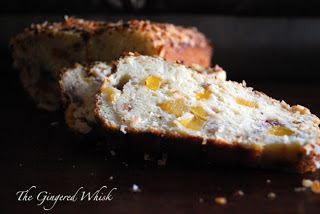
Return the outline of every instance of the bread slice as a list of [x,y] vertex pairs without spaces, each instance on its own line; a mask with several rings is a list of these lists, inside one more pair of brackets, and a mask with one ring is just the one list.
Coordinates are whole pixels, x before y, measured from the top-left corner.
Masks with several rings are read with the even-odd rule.
[[33,24],[22,33],[13,38],[10,43],[14,62],[14,67],[21,71],[21,80],[25,89],[39,108],[53,111],[59,109],[60,105],[60,101],[59,86],[58,82],[61,69],[65,67],[69,68],[73,67],[74,63],[81,63],[95,61],[110,61],[118,59],[123,52],[136,51],[145,55],[156,56],[160,56],[170,61],[181,60],[187,65],[198,64],[204,67],[209,67],[212,53],[212,46],[205,36],[194,28],[185,28],[163,23],[152,23],[149,21],[135,21],[113,23],[82,20],[83,19],[67,18],[64,23],[53,23],[45,22],[42,24]]
[[[99,91],[105,77],[111,74],[112,62],[110,66],[101,62],[96,62],[96,63],[86,67],[77,64],[75,68],[69,69],[62,72],[60,83],[62,100],[66,109],[65,116],[66,123],[71,130],[81,134],[88,134],[95,125],[94,111],[95,105],[95,96]],[[216,76],[222,80],[226,80],[226,72],[217,65],[213,68],[203,68],[198,65],[192,65],[191,68],[208,76],[212,77]]]
[[92,127],[95,123],[95,118],[93,113],[95,106],[95,96],[99,91],[105,77],[111,73],[111,66],[101,62],[97,62],[87,67],[85,67],[79,64],[76,64],[75,68],[65,70],[61,74],[61,78],[60,83],[62,100],[65,107],[65,117],[66,123],[69,128],[74,131],[82,134],[86,134],[91,131]]
[[[177,150],[176,155],[184,155],[183,149],[189,146],[191,151],[200,153],[199,157],[206,157],[210,161],[221,163],[243,164],[256,167],[281,169],[286,171],[303,173],[309,171],[314,171],[320,167],[320,135],[319,126],[320,120],[305,107],[298,105],[291,107],[283,101],[273,99],[264,94],[242,84],[230,81],[225,81],[212,77],[208,77],[181,64],[166,61],[159,57],[139,56],[126,56],[117,62],[115,72],[105,79],[96,100],[95,115],[98,121],[106,132],[119,132],[136,136],[155,135]],[[150,140],[144,144],[154,145],[158,141]],[[140,141],[131,141],[132,147],[139,147],[134,145]]]

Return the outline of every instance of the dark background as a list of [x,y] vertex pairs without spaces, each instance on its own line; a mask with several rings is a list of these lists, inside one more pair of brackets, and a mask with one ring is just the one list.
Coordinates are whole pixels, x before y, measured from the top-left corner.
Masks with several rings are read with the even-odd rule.
[[168,22],[185,26],[195,26],[209,38],[214,43],[214,52],[213,63],[222,66],[228,73],[229,79],[240,81],[244,79],[248,81],[295,82],[305,81],[316,82],[320,79],[320,72],[318,71],[320,54],[320,1],[309,1],[296,0],[292,1],[275,1],[231,0],[211,1],[199,0],[195,1],[187,0],[183,1],[171,0],[78,0],[64,1],[60,0],[40,2],[34,0],[26,1],[13,0],[0,2],[0,26],[2,30],[0,38],[2,56],[8,56],[8,39],[20,32],[32,23],[41,23],[46,20],[53,21],[62,21],[65,15],[91,19],[112,21],[138,19],[147,19],[158,22]]
[[[294,187],[300,187],[302,178],[319,179],[320,171],[301,175],[255,169],[229,168],[210,166],[168,165],[164,168],[143,163],[130,162],[117,156],[113,157],[105,147],[103,140],[89,140],[77,137],[67,130],[64,124],[63,112],[50,113],[36,110],[26,97],[18,80],[18,72],[12,69],[12,62],[8,47],[9,39],[19,33],[32,23],[41,23],[45,21],[63,21],[65,15],[88,19],[112,21],[138,19],[148,19],[152,21],[172,23],[185,26],[195,26],[214,43],[214,51],[213,64],[218,64],[226,70],[229,79],[239,81],[246,80],[248,85],[277,99],[285,99],[290,105],[299,104],[307,106],[315,115],[320,115],[320,86],[318,82],[320,78],[319,68],[320,54],[320,2],[315,0],[306,1],[298,0],[287,1],[221,0],[212,1],[198,0],[179,1],[175,0],[120,1],[104,0],[80,0],[30,1],[9,0],[0,2],[0,65],[2,70],[1,91],[2,128],[0,138],[2,145],[0,152],[4,171],[1,172],[1,200],[0,213],[165,213],[316,213],[320,213],[320,195],[313,194],[309,191],[300,193],[294,192]],[[52,211],[46,212],[34,202],[17,202],[16,191],[29,189],[33,185],[37,185],[37,191],[45,190],[55,194],[72,194],[82,185],[86,191],[94,192],[103,185],[118,188],[112,202],[96,202],[58,203]],[[215,204],[213,199],[218,196],[227,197],[228,203],[225,207]],[[139,193],[134,193],[129,190],[135,183],[143,190]],[[244,191],[245,197],[238,197],[233,194],[240,189]],[[271,192],[275,192],[277,196],[273,201],[266,196]],[[265,181],[271,179],[270,185]]]

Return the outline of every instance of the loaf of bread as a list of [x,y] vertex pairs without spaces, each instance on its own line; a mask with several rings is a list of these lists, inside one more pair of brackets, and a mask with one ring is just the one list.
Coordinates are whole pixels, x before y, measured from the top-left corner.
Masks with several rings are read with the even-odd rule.
[[[99,91],[105,77],[111,73],[112,63],[109,65],[101,62],[97,62],[89,66],[85,67],[77,64],[75,68],[64,70],[61,75],[60,85],[61,89],[61,95],[65,109],[65,118],[67,126],[76,133],[85,134],[89,133],[95,125],[94,111],[95,105],[95,96]],[[207,76],[211,77],[215,76],[223,80],[226,80],[226,72],[217,65],[213,68],[203,68],[198,65],[191,65],[190,68],[202,73]]]
[[[109,134],[113,132],[125,135],[142,136],[150,135],[155,138],[144,145],[156,144],[159,140],[171,142],[166,145],[172,146],[177,150],[176,154],[184,155],[182,151],[189,146],[193,152],[202,152],[200,156],[206,156],[210,162],[240,164],[257,167],[278,169],[293,172],[301,172],[314,171],[320,167],[320,135],[319,126],[320,120],[305,107],[298,105],[291,107],[283,101],[278,101],[241,83],[220,80],[219,78],[209,77],[178,63],[166,61],[159,57],[139,56],[130,55],[120,59],[116,65],[115,71],[105,79],[96,100],[95,115],[99,124]],[[135,148],[134,144],[140,142],[133,140],[130,144]]]
[[212,53],[212,46],[205,36],[194,28],[185,28],[171,24],[153,23],[146,21],[135,21],[112,23],[97,21],[88,21],[80,19],[70,18],[66,18],[65,22],[61,23],[53,23],[45,22],[42,24],[33,24],[23,32],[11,40],[10,44],[14,61],[14,67],[21,71],[20,75],[24,88],[39,108],[53,111],[59,109],[60,105],[59,75],[62,68],[67,67],[73,67],[74,63],[79,63],[95,61],[110,61],[118,59],[123,52],[136,51],[145,55],[156,56],[160,56],[170,61],[174,61],[179,60],[188,65],[194,64],[198,64],[203,67],[209,67]]

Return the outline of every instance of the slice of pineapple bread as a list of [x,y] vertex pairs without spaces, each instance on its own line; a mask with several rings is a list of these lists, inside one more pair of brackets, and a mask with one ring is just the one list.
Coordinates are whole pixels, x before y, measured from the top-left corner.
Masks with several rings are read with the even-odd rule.
[[95,118],[93,113],[95,106],[95,96],[98,92],[102,84],[105,77],[111,73],[111,66],[101,62],[97,62],[93,64],[86,67],[79,64],[76,64],[75,68],[65,70],[61,74],[61,78],[60,83],[62,100],[65,107],[65,118],[67,126],[72,130],[82,134],[86,134],[90,132],[94,123],[95,125]]
[[[178,148],[182,149],[189,144],[196,145],[195,151],[205,147],[205,153],[212,161],[225,163],[242,164],[265,168],[274,168],[294,172],[301,172],[314,171],[320,167],[320,142],[319,119],[306,108],[299,105],[291,107],[283,101],[273,99],[264,94],[242,84],[230,81],[225,81],[196,72],[181,64],[166,61],[159,57],[137,56],[130,55],[118,60],[115,72],[105,79],[96,100],[95,116],[105,131],[121,132],[135,136],[150,134],[173,143],[177,142]],[[157,141],[149,141],[150,145]]]
[[24,32],[18,35],[10,41],[10,45],[13,57],[14,67],[20,71],[20,77],[25,89],[37,106],[39,108],[53,111],[60,108],[59,77],[62,68],[66,67],[70,68],[76,63],[80,63],[98,61],[108,61],[117,60],[123,52],[136,51],[145,55],[156,56],[160,56],[170,61],[181,60],[187,65],[198,64],[204,67],[209,67],[211,62],[212,50],[211,42],[201,33],[195,28],[186,28],[166,23],[152,23],[149,21],[141,21],[135,20],[126,22],[110,23],[110,22],[86,20],[66,17],[65,21],[55,23],[45,22],[42,24],[32,24],[30,28],[26,28]]
[[[89,133],[95,125],[94,113],[95,103],[95,96],[99,91],[105,77],[110,74],[113,63],[108,64],[100,62],[97,62],[85,67],[78,64],[77,63],[75,68],[65,70],[61,75],[60,85],[61,89],[61,95],[65,109],[65,118],[67,126],[76,133],[85,134]],[[198,65],[192,65],[191,68],[208,76],[213,77],[215,76],[223,80],[226,80],[226,72],[222,68],[217,65],[212,68],[203,68]]]

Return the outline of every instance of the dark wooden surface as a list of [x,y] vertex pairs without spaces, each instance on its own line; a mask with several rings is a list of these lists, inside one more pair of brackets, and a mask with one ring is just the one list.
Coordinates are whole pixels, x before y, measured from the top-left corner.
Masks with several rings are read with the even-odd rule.
[[[319,172],[301,175],[253,169],[231,168],[224,168],[213,166],[198,166],[170,165],[163,167],[145,164],[141,162],[121,160],[104,149],[103,144],[96,141],[81,140],[68,131],[64,125],[62,112],[50,113],[39,111],[33,108],[25,97],[18,80],[16,72],[10,70],[2,80],[2,95],[1,108],[3,115],[1,133],[1,161],[3,165],[1,176],[1,208],[6,213],[46,213],[36,200],[28,202],[18,202],[16,192],[27,189],[34,185],[38,188],[30,193],[35,196],[41,191],[47,191],[53,194],[73,194],[78,188],[83,187],[85,191],[94,192],[102,186],[107,185],[109,189],[115,187],[112,201],[88,202],[81,201],[71,202],[58,202],[49,213],[169,213],[316,213],[320,213],[320,195],[316,195],[308,191],[299,193],[294,192],[294,187],[300,186],[303,178],[319,179]],[[248,82],[248,85],[279,99],[286,99],[291,104],[300,103],[310,108],[313,113],[320,115],[320,86],[315,83],[260,83]],[[218,196],[227,197],[228,203],[224,206],[215,204],[214,198]],[[141,192],[135,192],[129,191],[133,184],[137,184],[141,188]],[[242,190],[246,194],[242,197],[232,195],[238,190]],[[269,192],[275,192],[277,196],[274,200],[266,197]],[[49,124],[56,121],[60,122],[55,127]],[[271,183],[266,183],[267,179],[271,179]],[[10,61],[5,67],[10,68]],[[50,207],[51,202],[45,204]],[[114,180],[109,180],[112,175]]]

